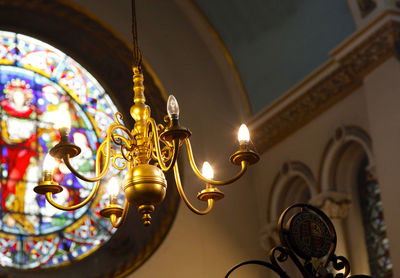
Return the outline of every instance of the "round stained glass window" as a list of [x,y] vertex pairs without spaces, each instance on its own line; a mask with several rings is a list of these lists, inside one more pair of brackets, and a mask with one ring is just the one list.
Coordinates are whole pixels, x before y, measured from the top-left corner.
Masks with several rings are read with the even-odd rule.
[[[94,176],[94,152],[105,137],[106,128],[113,122],[113,115],[117,111],[111,100],[97,81],[80,65],[62,52],[47,44],[22,34],[0,31],[0,116],[1,126],[0,149],[1,200],[0,223],[0,266],[27,269],[53,267],[89,254],[98,248],[111,237],[114,231],[109,221],[100,217],[99,212],[107,203],[106,194],[99,194],[95,200],[80,209],[73,211],[61,211],[53,207],[46,201],[44,196],[34,193],[33,189],[42,177],[42,162],[46,153],[59,139],[59,132],[53,128],[57,117],[56,111],[61,108],[69,110],[72,120],[70,139],[82,149],[81,155],[73,159],[74,167],[87,176]],[[54,176],[55,181],[64,186],[63,192],[54,196],[57,203],[67,205],[76,204],[84,199],[89,193],[94,184],[84,182],[74,177],[61,162]]]

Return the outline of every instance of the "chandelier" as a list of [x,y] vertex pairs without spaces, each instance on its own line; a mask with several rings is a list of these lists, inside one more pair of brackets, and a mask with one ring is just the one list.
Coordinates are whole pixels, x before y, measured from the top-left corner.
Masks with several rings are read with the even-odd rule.
[[[209,213],[213,207],[215,201],[222,199],[224,195],[217,186],[229,184],[239,179],[245,172],[249,165],[256,163],[259,159],[259,155],[252,148],[247,127],[243,124],[238,131],[239,149],[229,158],[232,163],[241,167],[240,171],[232,178],[224,181],[213,180],[213,171],[209,163],[205,162],[201,173],[195,162],[190,141],[191,132],[179,123],[179,106],[175,97],[170,95],[167,102],[167,114],[164,118],[164,124],[158,124],[151,116],[150,108],[146,103],[143,84],[142,57],[137,40],[135,1],[132,0],[132,28],[134,60],[133,71],[133,79],[134,103],[130,109],[130,113],[135,122],[132,131],[122,124],[122,114],[118,112],[114,115],[114,122],[108,127],[106,139],[98,146],[95,162],[95,177],[84,176],[75,169],[71,163],[71,158],[76,157],[81,151],[79,147],[69,140],[69,134],[71,122],[68,110],[59,110],[59,121],[56,126],[60,135],[60,142],[51,149],[44,159],[43,168],[43,180],[33,189],[36,193],[45,195],[47,201],[53,206],[61,210],[75,210],[84,206],[94,198],[100,187],[101,182],[108,181],[109,204],[100,211],[101,216],[109,218],[113,226],[117,228],[121,225],[127,213],[129,205],[135,205],[141,214],[144,225],[151,225],[151,214],[166,195],[167,183],[164,173],[173,170],[177,188],[181,198],[191,211],[197,214],[202,215]],[[57,163],[61,159],[72,174],[83,181],[95,183],[90,193],[84,200],[77,204],[69,206],[59,205],[52,196],[61,192],[64,188],[52,179]],[[177,161],[179,150],[185,144],[191,167],[196,176],[205,182],[205,188],[198,193],[197,198],[207,203],[207,208],[200,210],[193,206],[185,195],[182,185]],[[118,179],[106,178],[111,166],[126,173],[121,184],[125,194],[125,203],[123,207],[118,204],[118,196],[121,183]]]

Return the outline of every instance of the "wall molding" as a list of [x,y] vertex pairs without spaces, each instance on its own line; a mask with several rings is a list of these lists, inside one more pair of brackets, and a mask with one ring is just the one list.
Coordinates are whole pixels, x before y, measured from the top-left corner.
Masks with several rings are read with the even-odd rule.
[[278,100],[252,119],[249,124],[253,137],[253,142],[259,152],[263,153],[286,138],[347,96],[353,92],[362,85],[365,76],[391,57],[399,57],[400,49],[400,12],[388,10],[378,16],[373,22],[357,32],[344,42],[335,50],[331,52],[332,58],[320,68]]

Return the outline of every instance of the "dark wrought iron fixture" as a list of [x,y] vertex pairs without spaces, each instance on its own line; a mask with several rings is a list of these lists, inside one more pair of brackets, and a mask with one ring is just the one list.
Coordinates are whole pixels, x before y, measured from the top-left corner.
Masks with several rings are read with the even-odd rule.
[[[228,278],[234,271],[243,266],[248,265],[258,265],[266,267],[283,278],[291,278],[283,269],[281,265],[289,259],[294,263],[301,274],[305,278],[346,278],[350,273],[350,263],[345,257],[336,255],[335,251],[337,243],[337,238],[334,226],[327,215],[320,210],[308,204],[295,204],[286,209],[280,216],[278,224],[278,232],[282,246],[272,248],[269,253],[269,261],[251,260],[240,263],[229,270],[225,277]],[[374,278],[367,275],[353,275],[348,278]]]

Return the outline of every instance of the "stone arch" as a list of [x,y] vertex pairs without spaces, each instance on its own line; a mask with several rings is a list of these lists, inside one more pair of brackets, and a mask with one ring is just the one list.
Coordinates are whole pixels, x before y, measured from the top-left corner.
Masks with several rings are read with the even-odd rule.
[[[288,195],[288,190],[294,189],[297,196],[303,191],[307,191],[309,196],[311,197],[317,194],[317,183],[312,172],[308,166],[301,162],[297,161],[290,161],[283,164],[281,169],[275,180],[270,194],[268,210],[267,215],[268,219],[267,220],[268,222],[276,220],[280,214],[280,207],[288,204],[282,204],[284,197]],[[302,186],[295,188],[296,186],[302,184]],[[295,200],[298,201],[305,201],[303,200]]]
[[[354,126],[344,126],[337,128],[334,135],[327,145],[322,161],[320,175],[321,192],[319,200],[319,205],[323,210],[337,219],[335,225],[342,244],[338,244],[338,249],[354,262],[352,266],[355,272],[369,273],[369,269],[368,256],[365,233],[365,228],[363,222],[363,214],[361,208],[359,187],[360,179],[360,170],[364,169],[369,179],[376,181],[375,164],[371,140],[368,134],[361,128]],[[331,196],[339,196],[335,199]]]
[[[337,128],[333,137],[329,142],[324,153],[321,166],[320,179],[321,192],[334,191],[344,191],[344,185],[339,185],[337,175],[340,170],[348,169],[348,172],[353,172],[353,168],[359,166],[361,159],[366,156],[368,163],[367,168],[370,173],[375,176],[375,161],[372,150],[372,145],[371,140],[367,133],[361,128],[354,126],[344,126]],[[353,158],[351,159],[346,159],[346,156]],[[337,168],[339,164],[342,169]]]

